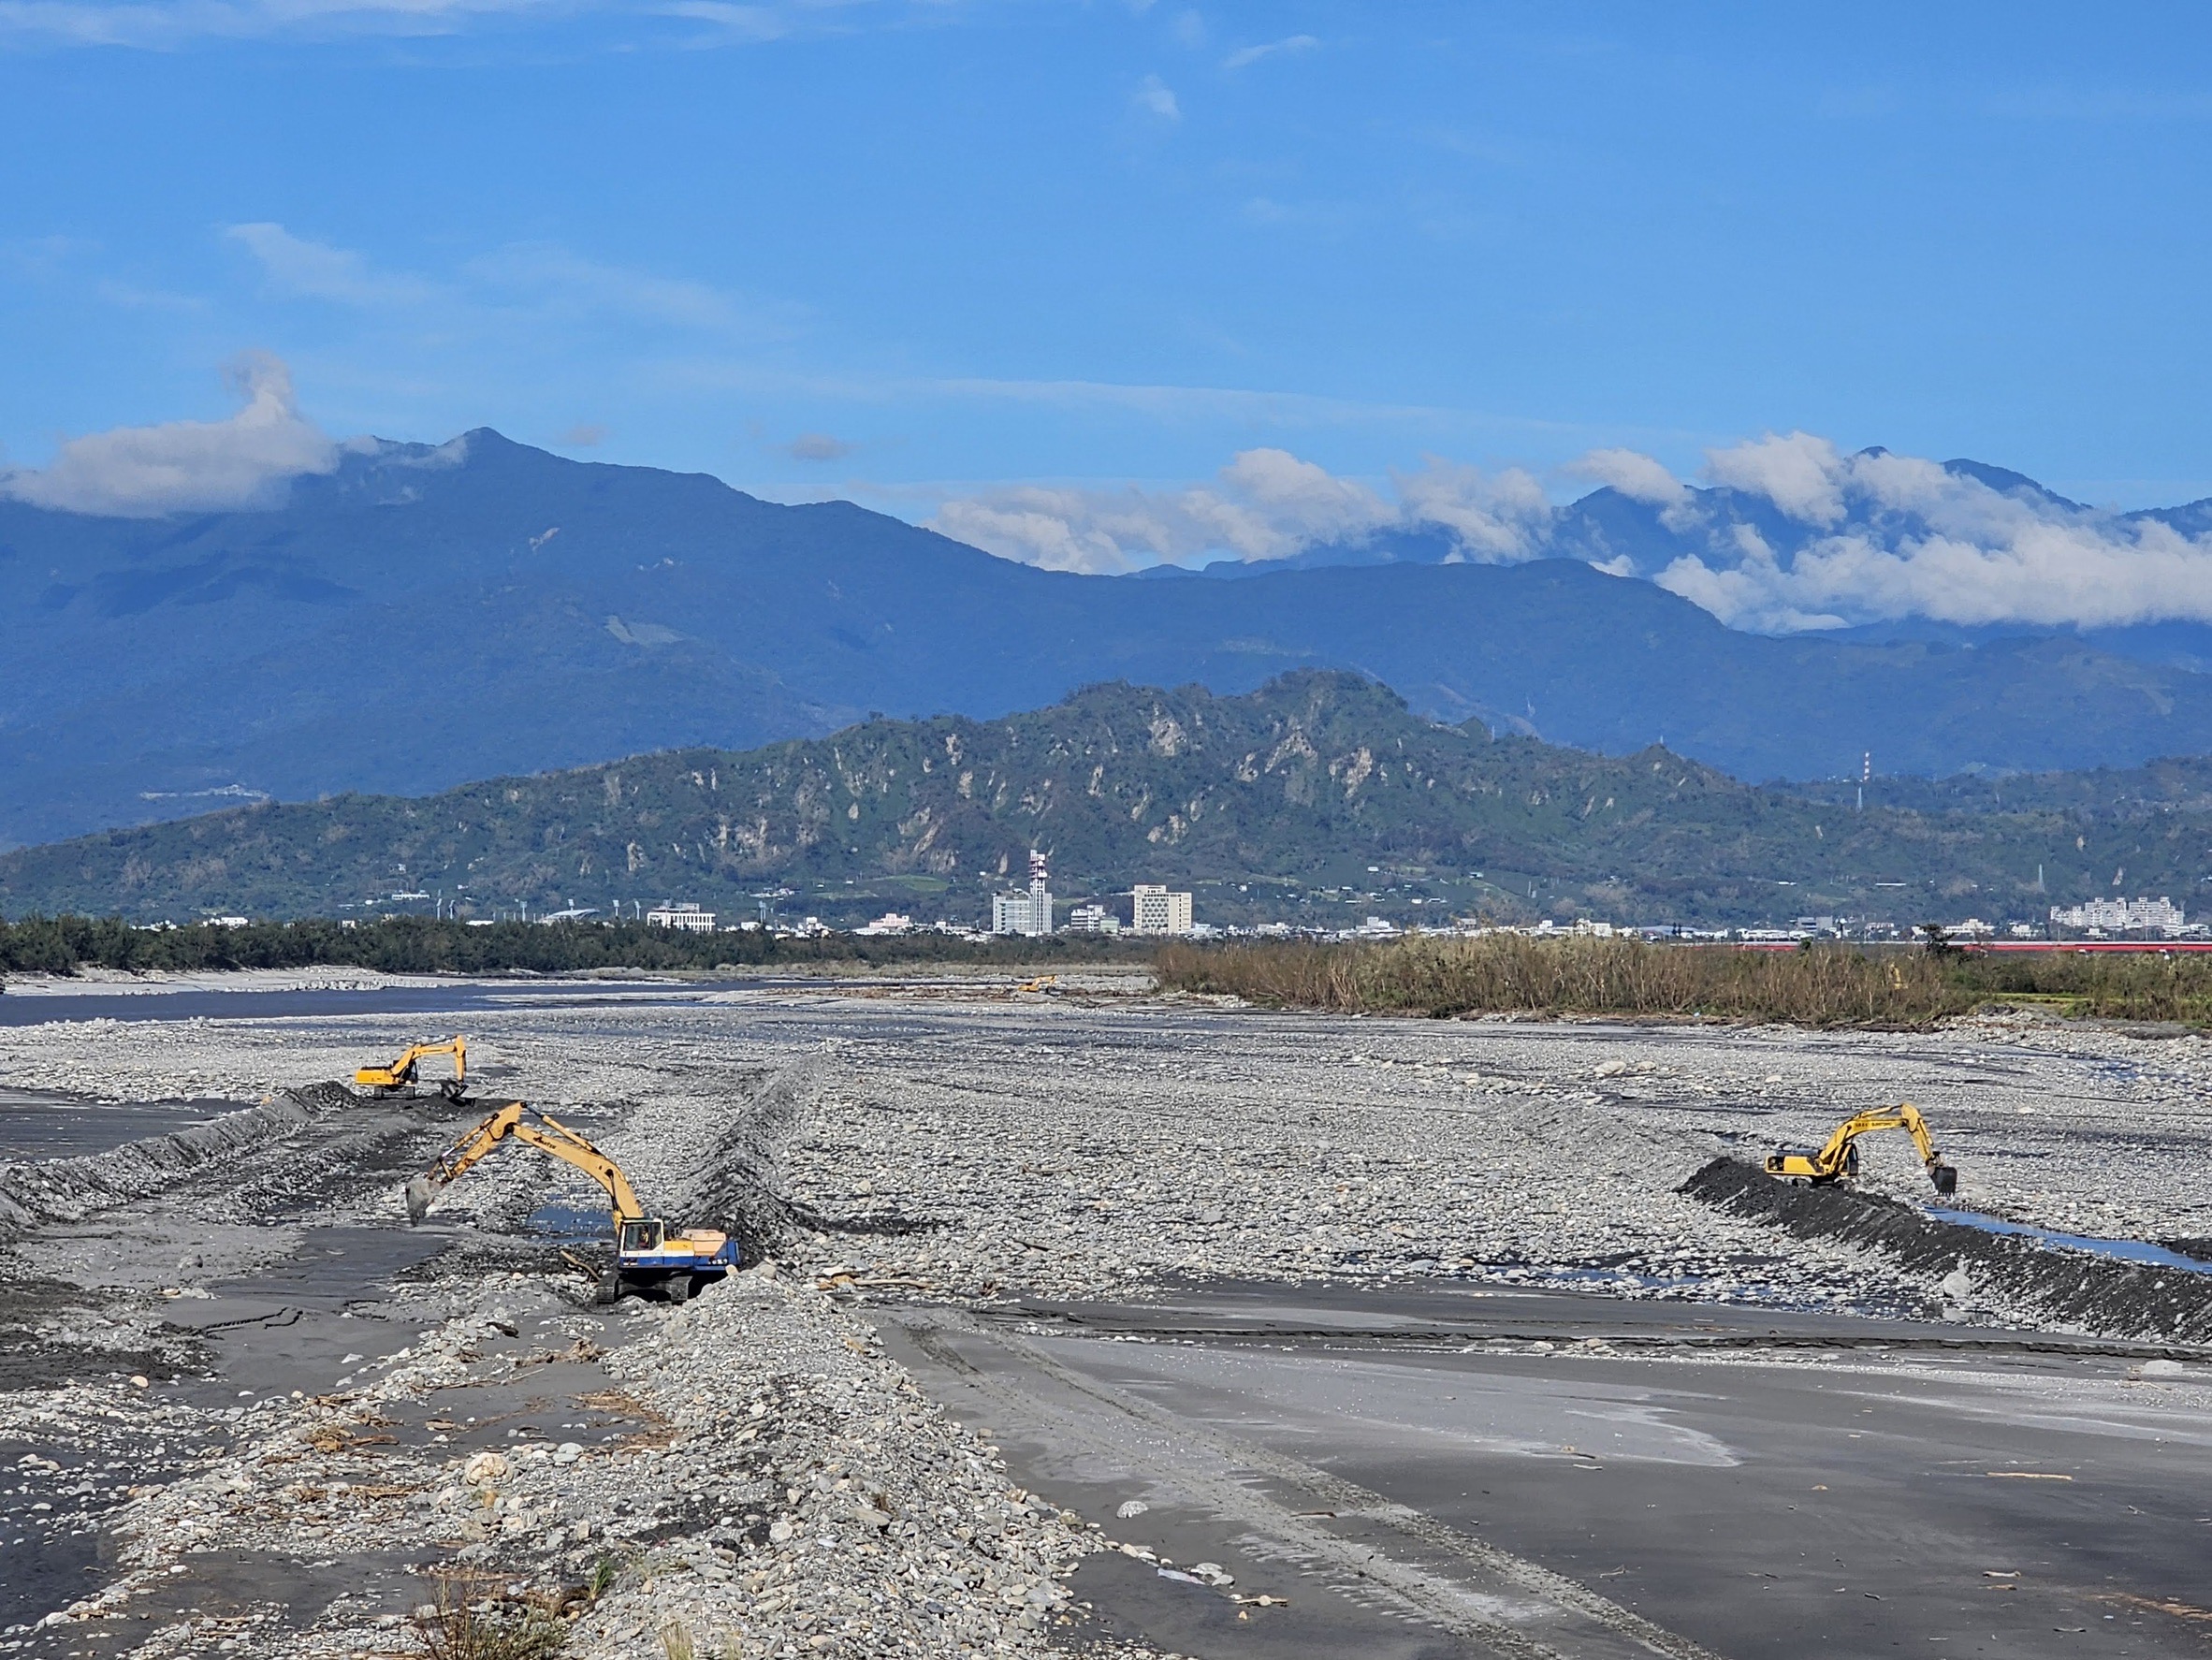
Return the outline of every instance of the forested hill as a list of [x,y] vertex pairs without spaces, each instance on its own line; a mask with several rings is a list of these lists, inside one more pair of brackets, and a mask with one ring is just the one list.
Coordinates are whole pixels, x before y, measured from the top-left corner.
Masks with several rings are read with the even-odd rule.
[[1593,913],[1620,920],[1755,921],[1837,910],[1908,922],[1965,912],[2028,916],[2056,899],[2107,891],[2117,866],[2133,889],[2186,888],[2207,842],[2204,814],[2117,817],[2074,812],[1936,814],[1825,802],[1748,786],[1657,748],[1617,759],[1423,720],[1388,689],[1348,674],[1302,670],[1241,697],[1107,684],[1006,720],[871,721],[825,737],[741,751],[691,748],[540,776],[498,779],[419,798],[346,794],[310,804],[253,806],[0,855],[0,903],[10,915],[64,910],[181,921],[198,914],[357,914],[409,906],[390,895],[428,892],[485,913],[518,904],[546,910],[683,899],[749,916],[765,894],[782,916],[807,911],[845,923],[888,906],[926,917],[977,918],[1036,846],[1049,856],[1064,901],[1157,880],[1201,888],[1201,915],[1343,923],[1346,905],[1407,916],[1483,911],[1501,917]]

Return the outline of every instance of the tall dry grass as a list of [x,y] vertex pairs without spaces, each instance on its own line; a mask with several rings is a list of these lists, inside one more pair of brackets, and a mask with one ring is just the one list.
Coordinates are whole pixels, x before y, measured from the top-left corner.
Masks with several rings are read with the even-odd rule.
[[1210,947],[1170,945],[1157,958],[1162,984],[1189,991],[1235,995],[1258,1003],[1352,1012],[1398,1012],[1435,1016],[1517,1012],[1772,1020],[1810,1025],[1911,1026],[1970,1009],[1989,996],[1963,960],[1900,952],[1871,954],[1842,945],[1778,952],[1596,939],[1539,939],[1499,934],[1468,939],[1415,939],[1381,943],[1273,942]]

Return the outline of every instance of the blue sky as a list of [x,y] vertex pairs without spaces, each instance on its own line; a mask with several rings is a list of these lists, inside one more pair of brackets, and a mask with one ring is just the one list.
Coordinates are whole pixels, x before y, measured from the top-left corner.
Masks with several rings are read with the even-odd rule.
[[1564,467],[1592,449],[1632,448],[1691,478],[1707,450],[1776,432],[2006,464],[2092,502],[2139,505],[2208,495],[2207,14],[2184,7],[1208,5],[1063,0],[534,2],[531,0],[0,0],[0,139],[11,159],[0,218],[0,444],[15,466],[43,467],[65,437],[228,413],[221,367],[248,351],[288,364],[299,412],[324,432],[437,441],[479,424],[574,455],[701,470],[782,499],[842,493],[916,517],[1022,483],[1175,489],[1257,448],[1284,450],[1335,478],[1375,481],[1434,457],[1490,470],[1523,466],[1555,497],[1579,488]]

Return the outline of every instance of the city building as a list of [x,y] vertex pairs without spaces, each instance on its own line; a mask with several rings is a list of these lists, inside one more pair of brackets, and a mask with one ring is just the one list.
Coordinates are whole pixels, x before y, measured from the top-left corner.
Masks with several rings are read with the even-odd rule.
[[2185,911],[2163,896],[2157,899],[2093,899],[2076,907],[2050,907],[2049,921],[2057,926],[2103,933],[2155,932],[2172,937],[2186,931]]
[[645,920],[648,925],[683,931],[708,933],[715,931],[717,918],[715,912],[704,910],[694,903],[684,902],[665,904],[646,913]]
[[1189,936],[1193,928],[1192,896],[1186,892],[1170,892],[1164,885],[1136,884],[1132,890],[1132,931],[1141,935]]
[[887,912],[879,918],[856,929],[855,934],[868,937],[903,935],[913,931],[913,923],[910,914]]
[[1122,925],[1118,917],[1102,905],[1093,903],[1073,907],[1068,914],[1066,930],[1070,933],[1112,935],[1120,933]]
[[1032,849],[1029,857],[1029,886],[1026,893],[1001,894],[994,896],[991,932],[995,935],[1043,936],[1053,934],[1053,898],[1049,890],[1046,862],[1042,854]]

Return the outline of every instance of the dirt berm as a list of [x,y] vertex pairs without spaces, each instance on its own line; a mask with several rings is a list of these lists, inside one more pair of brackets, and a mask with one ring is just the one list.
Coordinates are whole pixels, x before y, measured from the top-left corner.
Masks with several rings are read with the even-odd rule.
[[1882,1252],[1914,1274],[1940,1280],[1963,1263],[1977,1301],[2013,1304],[2098,1335],[2198,1345],[2212,1343],[2212,1274],[2120,1260],[1928,1216],[1909,1205],[1880,1195],[1780,1181],[1739,1160],[1720,1157],[1697,1171],[1680,1191],[1746,1219],[1769,1222],[1802,1239],[1841,1242]]
[[675,1208],[685,1221],[721,1227],[743,1242],[748,1261],[756,1261],[801,1232],[895,1236],[927,1231],[942,1225],[936,1217],[910,1217],[886,1208],[839,1215],[826,1214],[792,1196],[784,1171],[789,1146],[825,1087],[825,1070],[810,1059],[762,1075],[731,1104],[727,1127],[719,1134]]
[[42,1222],[73,1221],[159,1191],[217,1161],[234,1159],[289,1134],[319,1116],[356,1106],[357,1099],[341,1085],[325,1084],[282,1092],[256,1104],[180,1130],[128,1143],[103,1152],[62,1159],[0,1165],[0,1239],[13,1238]]

